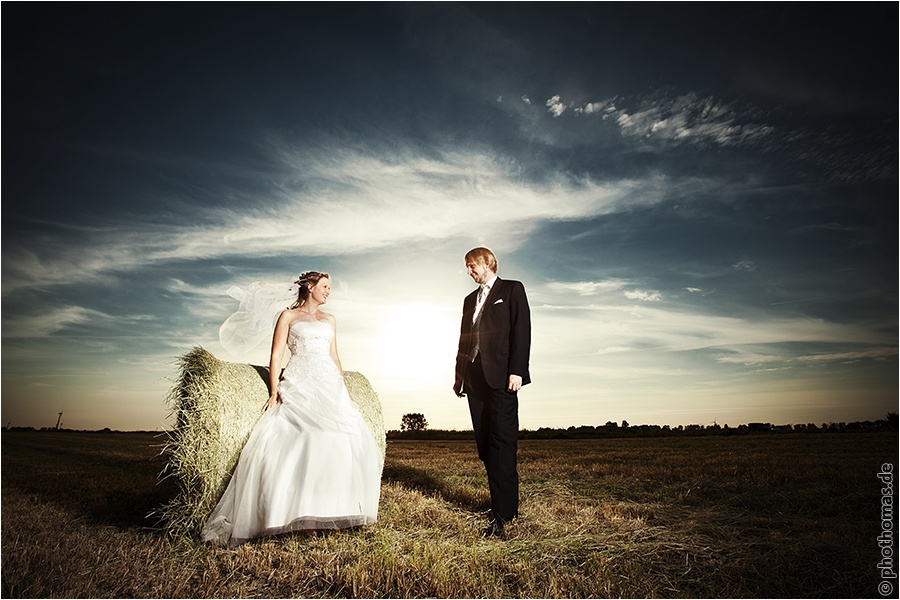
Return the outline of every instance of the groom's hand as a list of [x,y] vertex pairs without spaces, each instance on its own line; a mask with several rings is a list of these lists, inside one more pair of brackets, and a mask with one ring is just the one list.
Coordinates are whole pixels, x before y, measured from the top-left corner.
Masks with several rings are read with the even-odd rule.
[[457,380],[454,384],[453,389],[454,393],[459,397],[463,397],[465,395],[463,391],[463,382],[459,380]]
[[510,374],[508,381],[508,392],[516,392],[521,389],[522,385],[522,377],[514,374]]

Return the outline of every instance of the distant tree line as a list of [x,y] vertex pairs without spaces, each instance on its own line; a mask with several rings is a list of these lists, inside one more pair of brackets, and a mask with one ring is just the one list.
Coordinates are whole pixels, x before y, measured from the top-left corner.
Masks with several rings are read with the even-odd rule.
[[892,417],[873,421],[841,422],[837,423],[777,425],[769,423],[749,423],[732,427],[715,423],[708,425],[692,424],[673,427],[666,425],[630,425],[625,421],[620,425],[610,421],[601,426],[571,426],[564,429],[542,428],[533,431],[527,430],[520,431],[520,439],[552,439],[606,437],[651,437],[674,436],[736,435],[758,433],[825,433],[886,431],[897,430],[896,412]]
[[[885,418],[873,421],[838,422],[779,425],[768,423],[749,423],[732,427],[715,423],[709,425],[691,424],[672,427],[668,425],[631,425],[625,420],[621,424],[611,421],[599,426],[586,425],[563,428],[551,428],[543,427],[536,430],[522,429],[519,434],[519,439],[581,439],[619,437],[653,437],[676,436],[732,435],[770,433],[803,433],[807,434],[898,431],[898,417],[896,412],[889,412]],[[400,430],[391,430],[387,432],[388,439],[471,439],[472,431],[412,429],[407,427]]]
[[[620,424],[610,421],[598,426],[588,425],[553,428],[542,427],[536,430],[522,429],[519,434],[519,439],[581,439],[619,437],[654,437],[677,436],[733,435],[768,433],[804,433],[808,434],[898,431],[898,413],[890,412],[882,419],[871,421],[838,422],[779,425],[768,423],[749,423],[732,427],[715,423],[708,425],[691,424],[672,427],[668,425],[632,425],[623,420]],[[400,430],[390,430],[385,433],[389,439],[472,439],[472,430],[450,430],[430,429],[423,413],[410,413],[403,416]],[[105,428],[96,432],[104,433],[160,433],[149,431],[122,431]],[[40,431],[54,432],[75,431],[89,431],[50,427],[40,427]],[[6,430],[21,431],[37,431],[35,427],[12,427],[7,425]]]
[[38,428],[29,426],[8,426],[3,429],[9,431],[30,431],[53,432],[105,433],[137,433],[158,435],[162,432],[159,430],[114,430],[107,427],[99,430],[73,429],[62,427],[42,427]]

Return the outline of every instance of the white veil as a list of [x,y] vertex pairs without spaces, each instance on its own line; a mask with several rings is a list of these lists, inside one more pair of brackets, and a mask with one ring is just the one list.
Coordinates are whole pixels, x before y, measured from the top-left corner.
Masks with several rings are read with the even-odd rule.
[[243,357],[264,342],[271,343],[275,325],[281,312],[295,303],[298,298],[299,285],[295,282],[292,286],[253,282],[246,291],[237,286],[232,286],[227,293],[240,302],[239,308],[220,326],[219,337],[221,345],[231,354],[236,357]]

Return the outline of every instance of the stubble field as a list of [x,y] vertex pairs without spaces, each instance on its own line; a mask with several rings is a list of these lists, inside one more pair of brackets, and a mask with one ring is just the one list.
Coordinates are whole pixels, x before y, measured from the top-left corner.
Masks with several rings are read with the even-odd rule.
[[378,524],[364,529],[259,540],[233,550],[209,547],[193,539],[174,539],[157,529],[147,514],[173,496],[175,485],[156,479],[166,459],[158,454],[163,440],[151,434],[5,431],[2,442],[2,597],[865,597],[877,597],[882,484],[876,477],[883,463],[897,463],[897,433],[795,434],[583,440],[528,440],[520,442],[521,517],[510,526],[504,541],[479,537],[489,503],[485,478],[471,441],[389,441]]

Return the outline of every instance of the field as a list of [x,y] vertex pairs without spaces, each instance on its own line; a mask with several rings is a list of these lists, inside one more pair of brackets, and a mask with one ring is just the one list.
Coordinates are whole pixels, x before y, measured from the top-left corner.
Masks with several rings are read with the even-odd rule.
[[505,540],[482,539],[479,535],[489,503],[485,478],[471,441],[389,441],[378,524],[354,531],[294,535],[254,542],[233,550],[212,548],[192,539],[170,538],[146,515],[170,498],[176,486],[156,478],[166,460],[158,454],[162,439],[149,433],[4,431],[2,439],[2,597],[844,597],[877,597],[881,491],[877,475],[883,462],[897,463],[897,433],[788,434],[583,440],[527,440],[520,443],[521,517],[510,526]]

